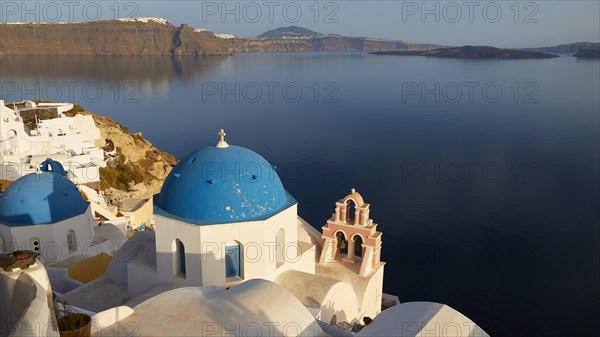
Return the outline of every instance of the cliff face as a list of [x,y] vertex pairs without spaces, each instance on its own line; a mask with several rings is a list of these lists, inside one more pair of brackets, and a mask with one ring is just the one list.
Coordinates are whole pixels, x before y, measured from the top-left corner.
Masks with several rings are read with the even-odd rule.
[[334,34],[323,34],[302,27],[292,26],[287,27],[282,27],[268,31],[260,35],[256,38],[237,38],[228,40],[228,45],[231,51],[257,52],[264,51],[274,52],[291,51],[346,51],[350,50],[359,51],[419,51],[442,47],[438,45],[410,43],[398,41],[360,37],[351,37]]
[[227,50],[223,45],[220,39],[209,33],[200,33],[185,25],[176,27],[168,23],[154,21],[142,22],[136,22],[112,20],[82,23],[58,24],[0,24],[0,55],[139,55],[143,56],[152,55],[205,55],[226,54]]
[[107,117],[96,115],[77,106],[66,115],[86,114],[92,116],[101,133],[101,138],[96,145],[110,151],[116,147],[118,156],[109,162],[107,167],[100,170],[101,185],[109,199],[121,199],[126,197],[143,198],[148,198],[160,191],[163,181],[170,172],[173,166],[177,161],[173,156],[156,148],[139,133],[130,133],[129,130]]
[[203,55],[212,55],[227,54],[229,53],[224,44],[222,39],[216,37],[213,33],[208,31],[196,32],[194,29],[187,25],[182,25],[175,31],[173,39],[174,44],[171,50],[173,55],[194,55],[198,56]]
[[[393,52],[415,52],[426,51],[444,47],[439,45],[415,43],[362,37],[350,37],[333,34],[323,34],[300,27],[291,26],[278,28],[264,33],[255,38],[245,37],[221,38],[206,30],[196,30],[186,24],[176,27],[160,18],[142,18],[65,24],[51,23],[0,24],[0,55],[80,55],[151,56],[192,55],[197,56],[230,54],[236,52],[294,52],[317,51],[346,51],[350,50],[374,52],[386,51]],[[541,48],[524,48],[520,50],[546,53],[573,54],[580,49],[598,49],[599,43],[582,42]]]
[[349,50],[368,51],[420,51],[441,47],[437,45],[409,43],[388,40],[359,37],[348,37],[332,34],[322,34],[298,27],[287,27],[268,32],[257,38],[234,38],[226,39],[215,36],[212,32],[196,30],[186,24],[176,27],[162,19],[138,21],[134,19],[127,21],[118,20],[60,24],[56,23],[40,24],[31,23],[21,24],[0,24],[0,55],[112,55],[116,56],[215,55],[229,54],[235,52],[345,51]]
[[427,50],[440,47],[438,45],[409,43],[387,40],[358,37],[348,37],[337,35],[318,35],[309,37],[292,37],[270,38],[237,38],[225,40],[225,44],[228,48],[230,52],[292,52],[315,51],[346,51],[350,50],[365,51],[400,51]]

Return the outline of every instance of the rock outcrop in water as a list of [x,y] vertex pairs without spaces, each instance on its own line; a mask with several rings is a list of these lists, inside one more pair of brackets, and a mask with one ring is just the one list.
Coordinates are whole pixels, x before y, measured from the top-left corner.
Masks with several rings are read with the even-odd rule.
[[557,55],[548,54],[537,52],[510,49],[506,49],[484,46],[465,46],[461,47],[441,48],[422,51],[396,51],[374,52],[371,54],[382,55],[394,55],[417,56],[428,56],[446,58],[479,59],[542,59],[560,57]]
[[564,44],[553,46],[548,47],[528,48],[523,48],[522,50],[532,51],[546,53],[557,54],[572,55],[578,52],[578,50],[585,49],[600,49],[600,43],[584,42],[577,42],[575,43]]
[[573,56],[580,58],[589,58],[600,59],[600,49],[581,49]]
[[186,25],[176,27],[162,19],[138,20],[114,20],[79,23],[44,23],[0,24],[0,55],[136,55],[140,56],[159,55],[213,55],[229,53],[220,39],[210,32],[205,31],[199,32]]

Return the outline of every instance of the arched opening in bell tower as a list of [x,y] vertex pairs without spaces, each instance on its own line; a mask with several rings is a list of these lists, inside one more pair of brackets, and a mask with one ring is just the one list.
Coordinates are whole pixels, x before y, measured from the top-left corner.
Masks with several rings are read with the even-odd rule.
[[337,243],[337,248],[340,254],[347,255],[348,253],[348,242],[345,235],[342,231],[340,231],[336,233]]

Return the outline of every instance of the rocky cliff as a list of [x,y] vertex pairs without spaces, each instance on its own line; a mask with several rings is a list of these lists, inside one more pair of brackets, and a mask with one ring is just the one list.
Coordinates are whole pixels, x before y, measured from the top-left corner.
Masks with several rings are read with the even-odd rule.
[[298,51],[346,51],[350,50],[359,51],[419,51],[442,47],[438,45],[413,43],[390,40],[361,37],[351,37],[334,34],[324,34],[301,27],[293,26],[277,28],[266,32],[260,35],[256,38],[236,38],[226,40],[230,51],[235,52],[255,52],[266,51],[275,52]]
[[173,156],[154,147],[148,140],[144,139],[141,133],[132,133],[125,127],[117,123],[110,118],[94,114],[77,105],[73,109],[65,114],[71,116],[82,114],[91,115],[101,132],[101,138],[96,145],[105,148],[108,152],[116,148],[117,154],[113,160],[109,160],[107,168],[100,169],[101,186],[109,199],[119,200],[129,196],[137,198],[147,198],[159,192],[164,180],[169,173],[172,167],[177,161]]
[[368,51],[418,51],[439,48],[439,45],[411,43],[406,42],[360,37],[349,37],[333,34],[323,34],[299,27],[282,27],[265,33],[256,38],[234,37],[226,34],[218,35],[203,29],[194,29],[188,25],[174,26],[163,19],[141,19],[113,20],[81,23],[48,23],[0,24],[0,55],[117,55],[121,56],[178,55],[215,55],[241,52],[345,51],[349,50]]
[[[227,34],[215,34],[205,29],[196,29],[184,24],[176,28],[166,20],[158,18],[139,18],[77,23],[0,23],[0,55],[116,55],[123,56],[220,55],[238,52],[292,52],[315,51],[346,51],[350,50],[376,52],[382,51],[419,52],[445,47],[439,45],[398,41],[363,37],[351,37],[334,34],[324,34],[296,26],[282,27],[268,31],[256,37],[237,37]],[[580,49],[598,49],[598,43],[581,42],[550,47],[534,48],[521,48],[522,51],[572,55]]]
[[427,50],[440,47],[438,45],[426,44],[408,43],[400,41],[396,41],[361,37],[347,37],[338,35],[322,34],[308,37],[247,38],[237,38],[225,40],[225,44],[231,52],[292,52],[315,51],[400,51]]
[[212,55],[228,53],[221,40],[209,32],[198,32],[186,25],[176,27],[164,20],[115,20],[65,24],[49,23],[0,24],[0,55],[138,55],[142,56],[153,55]]

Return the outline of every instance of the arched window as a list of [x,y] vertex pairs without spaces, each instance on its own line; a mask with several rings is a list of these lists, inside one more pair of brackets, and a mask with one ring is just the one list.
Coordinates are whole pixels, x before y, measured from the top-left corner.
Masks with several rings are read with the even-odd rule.
[[344,233],[340,231],[336,234],[338,247],[340,253],[343,254],[348,254],[348,243],[347,241]]
[[362,252],[363,246],[362,248],[363,241],[361,236],[359,235],[354,235],[353,240],[354,238],[354,246],[355,252],[354,250],[354,255],[358,257],[362,257]]
[[283,228],[280,228],[277,233],[276,240],[276,267],[278,267],[284,264],[285,262],[285,232]]
[[174,275],[179,276],[185,278],[186,276],[186,268],[185,253],[185,249],[184,245],[182,241],[178,239],[176,239],[173,244],[174,245],[173,250],[173,263]]
[[74,230],[69,230],[67,233],[67,244],[69,253],[75,252],[77,249],[77,247],[76,234]]
[[331,318],[330,323],[330,325],[336,325],[337,323],[337,315],[334,314]]
[[242,278],[242,261],[241,257],[242,253],[240,244],[236,242],[235,244],[230,245],[226,246],[225,251],[225,266],[226,278]]
[[359,219],[355,219],[356,207],[356,205],[353,199],[349,199],[347,202],[346,218],[346,222],[352,224],[353,224],[357,222],[355,221]]
[[11,138],[17,136],[17,131],[13,129],[9,129],[11,130],[8,130],[7,135],[8,137],[6,138]]
[[3,236],[1,234],[0,236],[0,253],[4,251],[5,241]]

